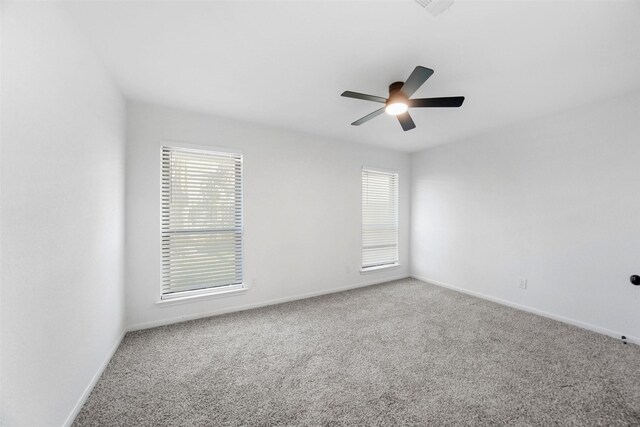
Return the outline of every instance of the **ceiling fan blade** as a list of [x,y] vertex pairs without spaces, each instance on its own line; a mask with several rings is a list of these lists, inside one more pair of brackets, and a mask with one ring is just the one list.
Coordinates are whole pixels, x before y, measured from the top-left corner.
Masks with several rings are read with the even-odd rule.
[[384,103],[387,101],[386,98],[365,94],[350,91],[346,91],[341,94],[341,96],[346,97],[358,99],[371,101],[375,102]]
[[385,107],[383,107],[367,115],[352,123],[350,123],[354,126],[358,126],[376,117],[381,114],[385,111]]
[[460,96],[455,97],[448,97],[432,98],[410,99],[408,103],[408,107],[432,107],[436,108],[441,107],[460,107],[463,103],[466,97]]
[[408,97],[410,97],[434,72],[433,70],[422,66],[417,66],[408,78],[400,90]]
[[401,114],[397,115],[397,117],[404,131],[407,131],[412,129],[416,127],[416,126],[408,112],[406,112]]

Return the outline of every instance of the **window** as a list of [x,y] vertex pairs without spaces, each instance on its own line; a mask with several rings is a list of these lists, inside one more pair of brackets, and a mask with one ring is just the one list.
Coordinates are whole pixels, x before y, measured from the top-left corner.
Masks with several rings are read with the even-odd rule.
[[164,146],[162,150],[162,284],[161,299],[189,296],[242,288],[242,155]]
[[362,270],[374,269],[398,264],[398,174],[363,168],[362,173]]

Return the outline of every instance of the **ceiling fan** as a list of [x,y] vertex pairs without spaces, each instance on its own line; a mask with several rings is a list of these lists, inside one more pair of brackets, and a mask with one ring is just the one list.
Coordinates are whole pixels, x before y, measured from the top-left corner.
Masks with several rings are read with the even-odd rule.
[[348,91],[343,92],[340,96],[371,101],[385,104],[385,106],[350,124],[358,126],[376,117],[384,112],[397,117],[404,131],[412,130],[416,126],[408,112],[408,108],[416,108],[427,107],[431,108],[452,107],[460,107],[463,103],[465,98],[462,96],[450,97],[430,98],[410,99],[410,96],[414,94],[419,87],[435,72],[427,67],[417,66],[405,82],[394,82],[389,87],[389,97],[387,98]]

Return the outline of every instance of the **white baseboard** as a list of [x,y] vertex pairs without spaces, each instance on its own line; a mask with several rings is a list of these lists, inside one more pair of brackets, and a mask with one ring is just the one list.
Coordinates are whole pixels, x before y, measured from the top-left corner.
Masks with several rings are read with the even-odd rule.
[[125,329],[116,341],[92,378],[69,415],[63,425],[65,427],[71,426],[71,425],[79,413],[89,396],[100,377],[121,343],[126,333]]
[[234,312],[243,311],[256,308],[299,300],[354,289],[406,278],[411,277],[407,274],[397,276],[363,282],[357,284],[306,293],[248,304],[215,310],[203,313],[191,314],[153,321],[140,323],[128,326],[127,331],[134,331],[172,324]]
[[615,331],[577,320],[531,307],[488,295],[466,289],[428,278],[416,275],[412,275],[412,277],[418,280],[466,294],[507,306],[562,322],[611,337],[620,340],[621,336],[626,336],[626,341],[640,346],[640,338],[631,336]]

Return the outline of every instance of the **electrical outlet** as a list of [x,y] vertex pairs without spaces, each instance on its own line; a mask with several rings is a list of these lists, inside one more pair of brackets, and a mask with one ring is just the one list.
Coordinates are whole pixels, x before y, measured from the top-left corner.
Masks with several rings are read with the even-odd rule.
[[251,286],[252,288],[256,287],[256,284],[257,280],[255,277],[251,279]]
[[345,268],[345,273],[350,273],[351,271],[351,265],[346,265]]
[[523,277],[519,277],[518,280],[518,287],[521,289],[527,289],[527,279]]

